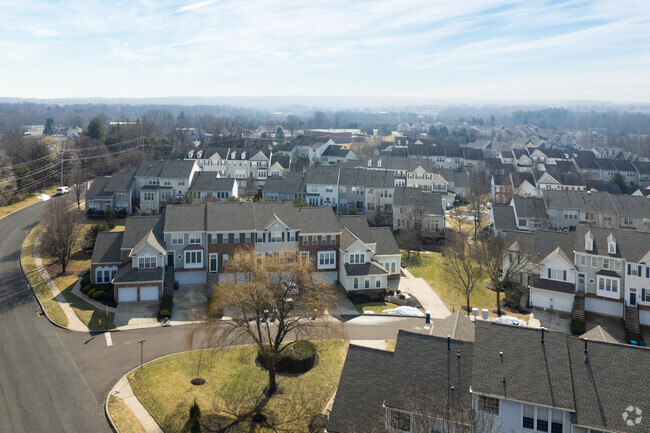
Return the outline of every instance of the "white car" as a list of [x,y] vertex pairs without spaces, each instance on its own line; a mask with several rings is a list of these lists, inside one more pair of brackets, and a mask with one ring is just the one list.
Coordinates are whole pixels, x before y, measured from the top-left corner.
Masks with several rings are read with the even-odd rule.
[[62,186],[56,189],[56,195],[62,195],[66,194],[70,192],[70,188],[67,186]]

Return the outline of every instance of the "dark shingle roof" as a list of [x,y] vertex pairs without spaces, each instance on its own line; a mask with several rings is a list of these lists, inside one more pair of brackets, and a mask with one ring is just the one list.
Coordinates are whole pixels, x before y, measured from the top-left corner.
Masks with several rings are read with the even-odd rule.
[[161,161],[145,161],[140,164],[135,174],[136,177],[154,177],[177,178],[189,178],[191,171],[195,164],[195,160],[163,160]]
[[105,190],[110,191],[122,191],[130,189],[134,181],[134,177],[137,167],[128,167],[123,170],[119,172],[113,173],[110,179],[105,188]]
[[475,328],[473,324],[463,311],[459,310],[444,319],[434,322],[432,331],[432,335],[445,338],[448,336],[453,339],[473,342],[475,337]]
[[120,249],[124,233],[122,232],[98,232],[90,263],[121,263],[121,253]]
[[470,385],[472,374],[473,342],[455,340],[420,334],[399,330],[393,360],[393,370],[386,393],[385,402],[386,407],[434,416],[443,414],[452,402],[459,404],[451,410],[462,408],[471,408]]
[[[472,389],[477,393],[570,410],[574,408],[569,359],[566,348],[566,337],[564,333],[512,326],[477,320],[474,347],[475,358],[473,364]],[[544,332],[544,342],[542,342],[542,332]]]
[[439,215],[444,215],[445,210],[443,206],[443,194],[424,192],[421,188],[405,187],[395,188],[393,199],[393,206],[408,206],[412,205],[423,206],[428,214]]
[[206,211],[207,205],[203,204],[196,204],[194,205],[168,205],[166,208],[166,212],[164,228],[164,232],[175,232],[180,231],[184,232],[191,231],[206,231]]
[[534,277],[530,285],[535,288],[536,288],[570,294],[575,293],[575,288],[574,283],[552,280],[546,279],[544,278]]
[[114,284],[124,283],[145,282],[152,281],[162,281],[164,268],[140,269],[132,267],[132,262],[129,261],[119,268],[114,278]]
[[361,432],[376,433],[385,432],[383,401],[390,377],[393,354],[390,352],[350,345],[343,368],[328,423],[327,431],[333,433],[342,433]]
[[306,176],[302,173],[291,173],[286,173],[284,177],[278,176],[267,177],[263,190],[266,192],[289,193],[303,193],[305,189]]
[[108,197],[112,196],[112,193],[106,191],[105,188],[111,178],[105,177],[97,178],[93,180],[89,189],[86,193],[86,197]]
[[[645,412],[641,424],[628,425],[622,414],[632,405],[634,412],[637,406],[646,412],[650,385],[650,378],[646,368],[639,368],[650,364],[650,350],[631,346],[592,341],[587,342],[587,351],[586,355],[584,340],[568,336],[567,342],[572,371],[576,413],[571,421],[575,424],[600,430],[616,432],[635,432],[647,431]],[[637,413],[630,413],[627,419],[636,420]]]
[[508,205],[492,205],[491,211],[493,215],[494,223],[494,230],[517,230],[517,227],[514,215],[514,211],[512,207]]
[[347,276],[355,276],[376,275],[387,274],[388,272],[382,267],[377,263],[373,261],[362,264],[344,264]]
[[516,211],[517,218],[532,218],[541,220],[547,218],[545,204],[543,199],[535,197],[514,197],[513,200]]
[[376,244],[376,255],[389,255],[400,254],[400,250],[390,228],[386,227],[374,227],[370,229],[374,239],[374,241]]
[[224,191],[231,192],[236,181],[234,178],[218,178],[214,172],[200,172],[195,175],[189,190],[197,192],[219,192]]
[[[650,233],[629,230],[591,227],[580,225],[576,229],[574,251],[582,253],[587,252],[602,255],[607,255],[608,247],[607,237],[612,233],[614,237],[617,245],[617,252],[610,256],[617,257],[622,257],[629,261],[638,263],[650,251]],[[585,235],[589,230],[594,239],[593,247],[593,251],[585,251]]]
[[134,216],[126,218],[125,228],[121,248],[124,249],[131,249],[142,240],[143,237],[148,236],[149,232],[153,230],[154,234],[161,245],[165,245],[163,237],[163,229],[165,218],[161,216]]

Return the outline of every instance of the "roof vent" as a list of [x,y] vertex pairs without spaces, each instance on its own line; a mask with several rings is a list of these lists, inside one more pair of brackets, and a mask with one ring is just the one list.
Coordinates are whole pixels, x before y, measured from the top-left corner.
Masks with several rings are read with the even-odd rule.
[[501,361],[502,363],[504,359],[504,355],[503,351],[500,351],[499,353]]
[[460,358],[461,356],[461,352],[459,349],[457,352],[457,358]]
[[541,331],[541,343],[544,344],[545,342],[544,338],[545,336],[545,330],[542,326]]
[[448,334],[447,339],[447,350],[449,351],[451,348],[451,338]]
[[588,361],[588,339],[585,339],[584,342],[584,358],[586,364]]

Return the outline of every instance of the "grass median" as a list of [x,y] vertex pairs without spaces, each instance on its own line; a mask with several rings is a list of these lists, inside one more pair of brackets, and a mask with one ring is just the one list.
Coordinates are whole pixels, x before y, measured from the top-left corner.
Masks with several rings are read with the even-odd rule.
[[119,398],[114,396],[110,396],[108,402],[108,410],[118,432],[121,433],[147,433],[133,413],[124,402],[124,401]]
[[22,246],[20,259],[23,271],[44,310],[49,318],[57,324],[64,327],[68,327],[68,319],[58,303],[54,300],[51,292],[36,269],[33,253],[34,249],[34,244],[41,226],[36,226],[27,236]]
[[38,195],[45,194],[52,196],[56,193],[57,186],[55,186],[44,190],[40,192],[36,192],[32,193],[25,199],[21,201],[14,203],[10,205],[0,207],[0,218],[1,218],[13,212],[33,204],[42,201],[38,197]]
[[[145,365],[142,370],[135,370],[128,378],[136,396],[165,432],[188,432],[189,407],[195,400],[200,407],[204,417],[218,417],[235,420],[253,412],[255,408],[268,416],[274,427],[266,428],[250,424],[250,419],[240,422],[235,431],[257,432],[276,431],[307,431],[307,425],[313,416],[322,412],[337,387],[346,353],[346,344],[342,341],[315,341],[318,351],[318,363],[308,372],[301,374],[278,374],[278,385],[283,392],[268,399],[263,398],[262,392],[268,381],[268,373],[256,363],[256,346],[242,346],[213,350],[186,352],[160,359]],[[206,380],[205,385],[193,386],[190,381],[198,376]],[[197,373],[200,361],[202,366]]]

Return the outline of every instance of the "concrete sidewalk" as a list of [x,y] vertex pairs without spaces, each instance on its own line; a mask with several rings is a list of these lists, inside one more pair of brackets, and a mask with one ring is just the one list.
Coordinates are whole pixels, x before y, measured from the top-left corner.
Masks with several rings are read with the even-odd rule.
[[[451,312],[442,301],[433,289],[428,284],[424,279],[414,277],[407,269],[403,268],[402,271],[406,277],[400,279],[393,289],[398,289],[411,295],[418,299],[424,309],[430,312],[432,318],[445,318],[451,314]],[[391,283],[398,280],[390,280]]]
[[[120,379],[109,393],[109,397],[114,396],[120,398],[139,421],[143,428],[148,433],[163,433],[159,426],[140,402],[134,394],[126,375]],[[112,424],[112,419],[109,412],[109,418]]]
[[54,282],[45,268],[40,253],[40,238],[37,238],[34,247],[34,258],[35,266],[41,277],[44,281],[52,294],[54,300],[60,305],[68,320],[68,329],[80,332],[89,332],[88,326],[84,325],[74,312],[67,301]]

